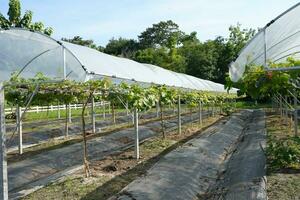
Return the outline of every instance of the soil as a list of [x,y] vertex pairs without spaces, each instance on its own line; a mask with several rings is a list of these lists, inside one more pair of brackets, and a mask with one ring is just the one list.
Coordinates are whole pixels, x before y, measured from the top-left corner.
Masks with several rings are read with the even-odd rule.
[[[201,129],[197,124],[191,125],[186,125],[182,126],[183,130],[181,135],[177,135],[177,131],[173,131],[168,134],[166,139],[164,140],[159,136],[153,138],[140,145],[140,152],[141,156],[139,160],[134,159],[134,153],[133,148],[120,153],[116,153],[115,155],[109,156],[102,160],[93,161],[90,163],[91,177],[89,178],[84,178],[84,174],[81,170],[71,176],[70,176],[37,191],[24,198],[25,199],[71,199],[91,200],[94,199],[105,199],[121,191],[124,187],[137,178],[145,174],[147,170],[153,166],[160,158],[189,140],[198,135],[201,134]],[[202,131],[211,126],[221,118],[217,116],[213,118],[204,119]],[[126,142],[127,138],[123,138],[122,141]]]

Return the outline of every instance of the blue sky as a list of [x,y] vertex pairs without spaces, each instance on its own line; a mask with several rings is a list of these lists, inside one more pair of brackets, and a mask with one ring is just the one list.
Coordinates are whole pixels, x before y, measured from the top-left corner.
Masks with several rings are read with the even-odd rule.
[[[299,1],[293,0],[21,0],[23,11],[31,9],[34,13],[34,21],[42,21],[48,26],[53,27],[55,31],[53,37],[57,39],[64,37],[68,38],[79,35],[87,39],[92,39],[99,45],[104,45],[113,37],[137,38],[137,35],[154,23],[164,20],[170,19],[179,24],[181,29],[188,33],[193,31],[197,31],[199,39],[203,41],[209,39],[213,39],[217,36],[228,36],[228,27],[239,22],[245,27],[251,27],[255,28],[263,26],[275,17]],[[0,0],[0,12],[6,15],[8,7],[8,0]]]

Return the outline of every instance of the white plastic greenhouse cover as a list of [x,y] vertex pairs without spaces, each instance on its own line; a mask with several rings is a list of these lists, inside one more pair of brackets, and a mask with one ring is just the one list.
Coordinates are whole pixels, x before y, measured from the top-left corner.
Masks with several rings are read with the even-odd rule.
[[229,70],[230,77],[232,81],[238,81],[243,75],[246,66],[254,64],[257,65],[264,65],[266,68],[268,62],[282,62],[291,56],[295,58],[300,58],[300,2],[294,6],[283,13],[277,17],[269,23],[253,37],[253,39],[249,41],[247,45],[243,48],[235,62],[231,63]]
[[[65,78],[78,81],[86,81],[90,79],[97,79],[105,77],[111,77],[116,84],[123,81],[130,82],[136,82],[148,85],[153,83],[175,87],[188,89],[219,92],[225,92],[223,85],[184,74],[173,72],[154,65],[143,64],[127,59],[109,55],[90,48],[62,41],[57,41],[43,34],[22,29],[10,29],[8,30],[0,30],[0,81],[8,80],[13,72],[21,72],[20,76],[29,78],[41,72],[45,75],[54,79],[63,79]],[[237,92],[234,88],[231,92]]]
[[[63,46],[53,39],[42,34],[20,29],[11,29],[9,30],[0,30],[0,81],[5,81],[10,79],[12,73],[16,72],[20,72],[20,76],[28,78],[35,76],[36,74],[40,72],[49,77],[55,79],[64,79],[64,74],[66,74],[67,78],[80,81],[85,79],[86,73],[76,58],[68,51],[63,50]],[[64,70],[64,53],[65,51],[65,70]]]
[[[62,41],[61,41],[64,46],[73,53],[87,70],[90,75],[89,78],[93,79],[96,77],[101,77],[105,76],[112,77],[121,81],[128,81],[130,82],[135,81],[140,83],[151,84],[151,83],[181,88],[197,90],[220,92],[226,92],[223,85],[184,74],[171,71],[154,65],[146,64],[142,64],[132,60],[109,55],[98,51],[94,49]],[[234,88],[231,92],[237,92]]]

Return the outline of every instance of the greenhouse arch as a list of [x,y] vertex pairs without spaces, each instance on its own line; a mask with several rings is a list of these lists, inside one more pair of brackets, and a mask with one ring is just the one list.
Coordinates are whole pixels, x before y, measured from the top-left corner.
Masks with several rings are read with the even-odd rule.
[[[186,74],[178,73],[153,65],[139,63],[129,59],[109,55],[87,47],[74,44],[63,41],[58,41],[44,34],[23,29],[12,28],[0,31],[0,44],[2,48],[0,52],[0,81],[6,81],[10,79],[12,73],[18,73],[22,77],[29,78],[40,72],[46,76],[56,80],[68,79],[82,82],[93,79],[97,79],[105,77],[110,77],[114,83],[127,82],[134,82],[147,85],[156,84],[185,89],[216,92],[226,92],[223,85],[210,81],[197,78]],[[234,88],[231,92],[237,92]]]
[[[229,71],[230,77],[232,81],[237,82],[243,75],[245,71],[246,66],[257,65],[264,66],[265,70],[274,70],[269,67],[269,63],[279,63],[285,61],[288,57],[292,57],[296,59],[300,59],[300,25],[299,21],[300,3],[297,4],[284,12],[272,20],[253,37],[244,48],[240,52],[238,57],[235,61],[231,63],[229,67]],[[300,67],[293,67],[293,70],[299,69]]]

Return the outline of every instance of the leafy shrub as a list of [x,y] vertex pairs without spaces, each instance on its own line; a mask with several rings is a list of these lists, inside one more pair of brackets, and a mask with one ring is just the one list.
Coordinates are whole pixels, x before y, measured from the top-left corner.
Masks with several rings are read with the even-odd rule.
[[232,105],[230,104],[225,104],[225,106],[223,106],[222,110],[224,115],[229,116],[234,110]]
[[300,165],[300,137],[289,137],[283,138],[269,137],[269,141],[267,149],[267,154],[269,162],[269,168],[273,171],[274,171],[286,168],[290,168],[299,167]]

